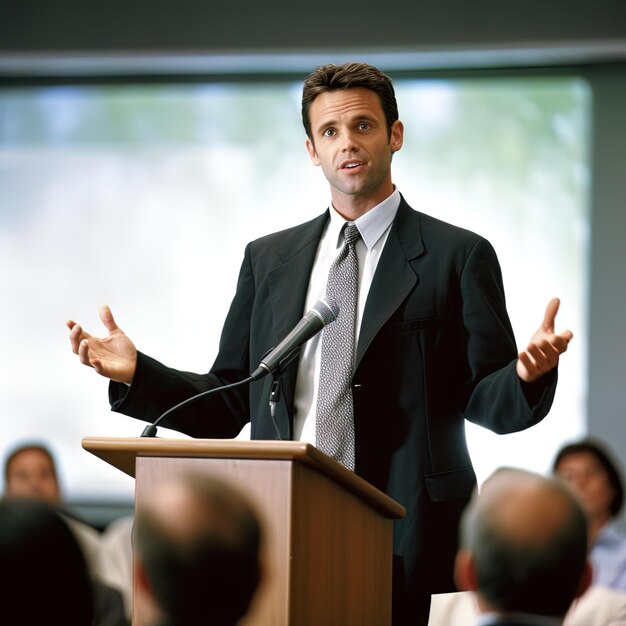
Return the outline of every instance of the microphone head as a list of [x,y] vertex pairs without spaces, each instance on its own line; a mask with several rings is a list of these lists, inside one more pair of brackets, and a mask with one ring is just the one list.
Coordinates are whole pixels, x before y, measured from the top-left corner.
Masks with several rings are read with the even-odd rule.
[[313,310],[317,312],[321,318],[324,326],[325,326],[336,319],[339,313],[339,307],[336,301],[332,299],[319,299],[313,307]]

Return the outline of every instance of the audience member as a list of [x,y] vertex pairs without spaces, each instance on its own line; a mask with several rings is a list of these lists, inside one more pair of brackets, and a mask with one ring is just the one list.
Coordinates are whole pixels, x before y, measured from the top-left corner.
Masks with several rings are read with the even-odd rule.
[[76,539],[53,506],[43,501],[23,499],[0,502],[0,587],[3,595],[2,612],[4,619],[3,623],[24,626],[39,626],[43,624],[61,624],[65,626],[91,626],[94,622],[94,594],[88,569],[83,553]]
[[591,549],[590,556],[594,571],[594,584],[626,592],[626,536],[616,523],[616,519],[622,507],[624,496],[624,488],[621,468],[606,445],[596,439],[586,439],[565,445],[558,453],[553,464],[553,472],[565,480],[573,489],[579,498],[588,516]]
[[[41,501],[53,507],[77,540],[87,564],[91,576],[95,603],[95,625],[100,626],[125,626],[128,622],[121,593],[103,581],[100,572],[100,534],[98,530],[69,514],[65,507],[55,462],[52,454],[48,447],[41,443],[34,442],[21,445],[9,453],[4,464],[5,489],[4,498],[7,502],[26,499]],[[60,559],[59,566],[64,562]]]
[[132,534],[134,523],[134,516],[130,515],[117,518],[108,524],[101,535],[99,558],[99,576],[107,584],[120,592],[123,598],[126,617],[130,621],[132,616],[133,570],[133,557]]
[[481,626],[512,625],[554,626],[562,623],[573,601],[585,592],[591,582],[591,569],[587,560],[588,532],[585,513],[572,492],[559,481],[520,470],[501,469],[484,483],[480,496],[474,496],[463,515],[460,534],[461,546],[457,556],[455,571],[458,587],[475,592]]
[[234,626],[248,610],[261,576],[260,557],[261,531],[255,514],[245,499],[228,484],[214,478],[189,474],[160,484],[138,511],[134,532],[135,560],[136,608],[145,624],[188,626],[197,625]]
[[[597,586],[591,586],[584,594],[574,601],[563,622],[563,626],[626,626],[626,594],[613,589]],[[469,591],[433,595],[428,626],[475,626],[477,620],[480,613],[473,593]]]
[[47,446],[38,442],[23,443],[11,451],[5,460],[4,469],[5,488],[4,495],[5,499],[24,498],[31,498],[45,501],[57,508],[65,521],[75,535],[84,553],[91,572],[95,572],[98,566],[99,532],[91,526],[68,514],[65,508],[59,479],[53,454]]

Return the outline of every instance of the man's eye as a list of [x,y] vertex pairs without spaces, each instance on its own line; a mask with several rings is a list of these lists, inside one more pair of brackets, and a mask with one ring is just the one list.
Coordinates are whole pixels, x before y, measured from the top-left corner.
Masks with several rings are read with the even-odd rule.
[[358,125],[359,130],[364,130],[362,131],[368,130],[370,129],[370,125],[367,123],[363,122]]
[[327,137],[331,137],[335,135],[335,130],[330,128],[324,131],[323,135]]

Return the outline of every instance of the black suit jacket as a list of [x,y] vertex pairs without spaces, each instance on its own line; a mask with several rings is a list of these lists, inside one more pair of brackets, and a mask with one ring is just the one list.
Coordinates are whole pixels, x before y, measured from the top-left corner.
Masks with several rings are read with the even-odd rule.
[[[476,483],[466,443],[464,418],[502,434],[520,430],[539,422],[549,411],[556,384],[556,371],[532,385],[523,386],[515,371],[517,350],[506,308],[500,269],[494,249],[483,237],[412,210],[402,199],[371,285],[357,346],[353,389],[355,412],[356,472],[406,507],[406,517],[394,524],[394,615],[411,614],[411,597],[419,593],[453,591],[452,573],[459,517]],[[325,213],[312,221],[257,240],[247,245],[235,296],[223,328],[218,357],[207,375],[173,370],[140,353],[131,389],[112,384],[109,392],[113,409],[151,422],[171,406],[200,391],[247,377],[266,353],[286,335],[303,315],[308,282],[316,251],[329,215]],[[268,399],[271,376],[244,388],[216,395],[185,408],[164,425],[197,437],[233,437],[251,419],[252,439],[274,439],[278,436],[269,414]],[[278,406],[276,421],[282,439],[291,439],[293,402],[297,365],[295,361],[283,375],[283,400]]]

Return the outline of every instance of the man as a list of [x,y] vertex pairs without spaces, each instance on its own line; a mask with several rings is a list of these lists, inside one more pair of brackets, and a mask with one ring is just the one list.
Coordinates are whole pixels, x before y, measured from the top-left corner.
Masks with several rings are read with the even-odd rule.
[[594,584],[626,592],[626,537],[617,520],[623,504],[624,490],[621,468],[607,447],[600,441],[590,438],[570,443],[559,450],[553,464],[553,472],[567,482],[578,496],[588,516],[591,551],[590,555],[594,572]]
[[[313,164],[321,168],[330,185],[332,204],[323,215],[307,223],[260,239],[247,245],[234,299],[222,331],[219,354],[209,374],[201,375],[173,370],[142,354],[116,324],[107,306],[99,313],[110,335],[100,340],[69,320],[71,346],[82,362],[111,380],[110,397],[113,409],[151,422],[172,406],[204,390],[245,379],[266,354],[333,285],[332,295],[341,297],[339,318],[306,344],[299,358],[282,371],[282,399],[273,418],[267,404],[272,382],[270,376],[249,386],[214,395],[163,421],[163,425],[197,437],[234,437],[249,420],[252,439],[297,439],[312,442],[405,506],[408,514],[394,526],[394,624],[426,624],[431,592],[451,590],[458,520],[476,482],[465,439],[464,417],[500,433],[522,430],[540,421],[548,413],[555,390],[557,362],[572,336],[570,331],[555,334],[554,323],[559,301],[550,302],[542,325],[519,356],[505,305],[501,275],[495,252],[484,238],[412,210],[391,181],[391,156],[402,148],[403,132],[390,79],[377,69],[362,63],[318,67],[304,82],[302,116],[307,135],[306,146]],[[359,291],[347,297],[349,281],[336,279],[336,271],[348,259]],[[334,326],[351,315],[352,329],[331,340]],[[346,220],[358,227],[357,237],[344,235]],[[336,376],[334,366],[345,359],[342,368]]]
[[256,515],[245,498],[225,482],[212,477],[190,474],[162,482],[144,503],[138,513],[134,533],[137,613],[148,626],[165,625],[191,626],[209,623],[213,626],[235,626],[247,611],[261,578],[260,554],[261,532]]
[[[23,444],[13,449],[6,458],[4,466],[5,489],[4,498],[7,502],[26,500],[40,501],[54,507],[78,543],[91,574],[95,605],[95,626],[126,626],[127,622],[124,611],[123,598],[120,591],[103,580],[101,571],[102,551],[99,531],[64,511],[65,507],[55,462],[52,454],[48,447],[41,443],[32,442]],[[62,563],[58,562],[57,566],[62,570]]]
[[[10,451],[4,463],[5,499],[30,498],[44,501],[63,511],[64,505],[55,461],[49,448],[44,444],[36,442],[22,444]],[[63,518],[76,537],[83,550],[91,571],[96,575],[98,571],[98,558],[100,534],[96,529],[70,515],[63,514]]]
[[556,626],[562,623],[573,601],[585,592],[591,581],[591,568],[587,560],[587,524],[584,511],[568,488],[559,481],[519,470],[503,469],[486,481],[479,496],[475,496],[463,516],[461,524],[461,546],[456,561],[456,578],[460,588],[475,592],[481,615],[480,626]]

